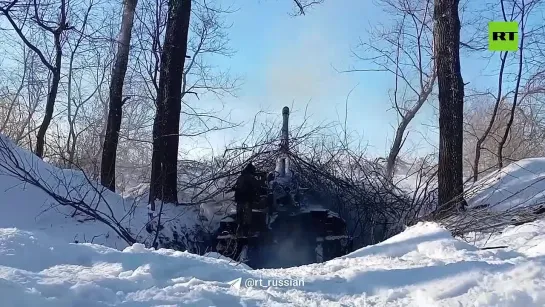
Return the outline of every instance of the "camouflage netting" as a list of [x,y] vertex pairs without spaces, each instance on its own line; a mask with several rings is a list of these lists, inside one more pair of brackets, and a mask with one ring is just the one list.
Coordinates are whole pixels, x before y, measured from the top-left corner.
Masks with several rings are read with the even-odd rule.
[[[403,191],[384,179],[381,165],[367,160],[362,154],[358,155],[346,149],[333,151],[322,144],[317,144],[310,133],[303,137],[291,139],[291,149],[287,152],[290,162],[290,169],[294,172],[303,191],[303,205],[326,208],[338,213],[347,223],[349,233],[354,239],[354,248],[376,243],[385,239],[401,231],[405,225],[413,224],[423,207],[432,205],[433,199],[417,198]],[[218,201],[233,204],[232,195],[229,191],[234,184],[240,171],[247,163],[252,162],[260,172],[269,172],[275,170],[277,159],[283,155],[279,149],[276,141],[272,139],[257,146],[227,150],[222,158],[215,159],[209,166],[207,174],[201,172],[196,181],[184,183],[186,191],[190,185],[195,196],[188,201],[197,204],[209,201]]]
[[[179,249],[187,249],[194,252],[206,250],[206,239],[212,235],[221,217],[234,212],[234,206],[232,188],[241,170],[251,161],[260,172],[270,172],[276,169],[277,160],[281,157],[289,157],[290,170],[294,172],[303,193],[302,204],[306,206],[325,208],[337,213],[347,224],[349,235],[354,238],[353,249],[376,243],[401,231],[405,225],[409,225],[416,221],[420,213],[433,205],[435,200],[429,190],[429,186],[425,183],[416,190],[412,189],[408,192],[399,188],[384,178],[384,166],[380,163],[366,158],[364,150],[349,148],[346,134],[343,139],[326,131],[332,131],[321,127],[308,130],[305,126],[306,121],[288,132],[288,124],[289,108],[283,108],[284,124],[280,125],[278,122],[254,124],[254,128],[259,127],[259,131],[254,130],[244,139],[226,148],[222,155],[195,161],[181,161],[179,169],[179,199],[181,205],[205,208],[209,214],[193,229],[172,229],[181,240],[172,240],[166,243]],[[282,127],[283,142],[280,141],[278,131]]]

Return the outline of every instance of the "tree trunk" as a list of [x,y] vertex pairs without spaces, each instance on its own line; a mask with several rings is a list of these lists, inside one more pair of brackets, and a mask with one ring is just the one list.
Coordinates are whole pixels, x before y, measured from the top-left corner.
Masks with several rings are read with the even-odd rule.
[[[396,131],[396,134],[387,159],[386,174],[386,179],[390,182],[392,181],[395,172],[395,168],[398,156],[404,144],[403,137],[407,128],[410,123],[414,118],[431,93],[436,80],[436,73],[434,70],[431,78],[426,86],[421,89],[417,103],[409,110],[403,115]],[[398,111],[401,115],[401,110],[398,109]]]
[[156,199],[169,203],[177,203],[177,170],[181,100],[182,82],[187,46],[191,8],[191,0],[170,0],[168,17],[160,66],[159,88],[156,102],[157,110],[154,122],[153,139],[152,175],[150,185],[150,203],[154,211],[154,203]]
[[482,146],[486,140],[494,124],[502,97],[503,72],[505,67],[506,59],[508,52],[504,52],[502,56],[500,53],[501,64],[499,73],[498,86],[498,91],[492,115],[488,125],[483,134],[477,141],[475,149],[475,155],[473,171],[473,182],[476,182],[478,180],[479,172],[479,166],[481,154]]
[[[66,0],[60,0],[60,6],[58,27],[54,28],[42,20],[39,11],[38,7],[35,7],[34,16],[29,20],[33,20],[41,29],[53,34],[55,57],[55,64],[53,65],[49,62],[44,54],[26,38],[21,28],[17,24],[10,14],[10,10],[17,4],[17,1],[13,1],[6,6],[0,7],[0,11],[7,19],[9,23],[22,41],[29,48],[40,58],[40,60],[51,73],[52,79],[47,98],[44,117],[37,134],[35,153],[38,157],[43,158],[45,143],[45,136],[53,116],[54,108],[61,76],[62,52],[61,37],[65,31],[72,29],[66,21]],[[34,5],[38,5],[35,0]]]
[[[153,145],[151,169],[151,175],[149,197],[149,201],[152,211],[155,211],[155,199],[162,199],[161,187],[163,180],[161,180],[161,165],[162,167],[161,159],[164,150],[161,136],[162,134],[162,122],[164,121],[163,116],[164,113],[163,108],[163,104],[156,103],[156,114],[154,119],[153,130]],[[159,96],[159,90],[158,92],[158,98]]]
[[519,49],[519,58],[517,78],[512,107],[510,111],[510,116],[504,133],[498,145],[497,150],[497,161],[498,169],[503,169],[503,150],[506,143],[513,123],[516,110],[519,91],[522,73],[524,60],[524,51],[525,29],[525,21],[526,9],[524,0],[523,0],[520,8],[521,12],[520,25],[521,29],[520,31],[521,35]]
[[435,55],[439,93],[439,127],[440,131],[438,177],[438,197],[439,205],[438,212],[439,216],[446,214],[450,211],[466,206],[463,197],[463,155],[463,108],[464,86],[461,74],[459,50],[460,42],[460,21],[458,11],[459,0],[435,0],[434,15],[435,22],[434,27],[434,41]]
[[117,52],[112,72],[109,94],[110,98],[106,132],[103,144],[103,148],[101,164],[101,184],[110,190],[115,192],[115,178],[116,156],[122,117],[122,108],[124,101],[122,97],[124,81],[128,64],[131,38],[131,34],[134,22],[135,9],[137,4],[137,0],[124,0],[122,23],[118,39]]
[[35,153],[38,157],[43,158],[45,142],[45,135],[48,128],[51,122],[53,115],[55,103],[61,76],[62,52],[62,48],[60,40],[62,31],[58,31],[54,33],[55,51],[55,63],[54,67],[51,67],[50,70],[52,74],[52,80],[47,99],[45,113],[44,117],[37,134],[37,139]]
[[403,118],[398,127],[396,131],[396,134],[387,159],[386,174],[386,178],[390,183],[393,179],[397,158],[400,152],[403,145],[403,139],[405,131],[408,126],[409,122]]

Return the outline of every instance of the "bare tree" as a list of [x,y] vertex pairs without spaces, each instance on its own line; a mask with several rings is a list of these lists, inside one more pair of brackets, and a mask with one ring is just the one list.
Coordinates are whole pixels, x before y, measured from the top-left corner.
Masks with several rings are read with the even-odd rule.
[[[11,60],[20,64],[10,69],[14,70],[2,77],[2,84],[5,84],[0,89],[0,114],[2,121],[0,128],[0,133],[12,139],[17,145],[22,146],[26,145],[22,142],[25,137],[25,132],[29,131],[33,129],[32,120],[33,115],[37,108],[37,104],[25,99],[25,94],[31,92],[33,88],[31,85],[34,74],[35,54],[24,45],[15,49],[20,51],[21,60],[15,59]],[[11,87],[11,85],[16,85],[16,87]]]
[[[43,64],[51,72],[52,78],[47,99],[44,117],[37,134],[35,154],[43,158],[46,133],[52,119],[61,76],[62,52],[63,54],[62,38],[66,31],[74,28],[68,24],[67,17],[68,8],[66,0],[60,0],[60,6],[58,9],[48,10],[54,3],[43,1],[33,0],[33,3],[23,4],[18,4],[19,1],[15,0],[0,8],[0,13],[6,17],[13,29],[24,43],[38,55]],[[53,60],[48,60],[46,55],[34,44],[28,40],[23,30],[23,22],[18,23],[11,13],[17,9],[28,11],[32,11],[32,19],[40,29],[49,33],[53,37],[54,53]],[[53,16],[58,15],[57,20],[49,20],[46,14]],[[26,16],[25,11],[22,16]]]
[[324,0],[293,0],[297,8],[297,14],[301,15],[305,15],[306,10],[312,6],[318,4],[320,4],[324,2]]
[[170,1],[164,42],[161,54],[159,84],[157,95],[156,112],[153,129],[153,152],[149,199],[151,210],[155,211],[155,199],[170,203],[177,203],[177,169],[181,100],[182,80],[186,55],[191,11],[191,0],[173,0]]
[[102,153],[101,170],[101,181],[102,185],[115,192],[115,175],[116,155],[119,138],[119,132],[121,127],[122,113],[122,107],[129,97],[122,98],[124,81],[128,63],[131,37],[137,0],[125,0],[123,7],[123,15],[120,33],[118,39],[118,47],[112,72],[111,78],[109,108],[106,132]]
[[[524,45],[526,34],[525,32],[528,16],[532,8],[540,1],[531,1],[525,4],[525,0],[521,0],[520,5],[516,0],[513,4],[513,8],[518,7],[520,11],[520,40],[518,53],[519,57],[518,62],[518,70],[516,80],[516,85],[514,91],[512,106],[508,122],[503,135],[497,147],[497,161],[499,169],[503,168],[503,152],[504,146],[507,141],[514,118],[522,75],[524,60]],[[502,0],[502,10],[504,4]]]
[[440,215],[452,210],[465,207],[465,201],[463,197],[463,112],[464,84],[461,74],[459,50],[460,46],[460,20],[458,11],[459,0],[434,0],[434,46],[435,64],[437,71],[439,107],[439,154],[438,177],[438,199],[439,203],[438,214]]
[[[201,23],[195,23],[191,30],[195,34],[186,48],[193,52],[191,58],[183,70],[182,92],[181,97],[185,99],[187,93],[198,95],[199,90],[217,94],[223,92],[231,93],[236,86],[236,81],[220,78],[209,79],[210,69],[197,59],[200,54],[212,53],[219,54],[224,53],[225,43],[221,31],[222,27],[216,24],[218,10],[209,8],[205,0],[204,4],[195,3],[196,12],[195,17]],[[161,51],[161,59],[156,55],[147,70],[151,80],[163,76],[162,68],[164,64],[162,59],[165,55],[165,47],[167,43],[167,34],[165,33],[164,42],[160,42],[164,25],[168,28],[168,18],[165,24],[160,18],[156,18],[150,27],[145,27],[145,31],[149,33],[152,38],[151,44],[156,54]],[[176,171],[174,160],[178,157],[173,148],[169,155],[171,160],[169,170],[173,173],[168,175],[168,179],[164,179],[168,186],[169,202],[175,202],[175,194],[174,190],[175,185]],[[159,188],[154,188],[153,185],[160,184],[159,175],[156,171],[161,165],[153,158],[150,193],[150,200],[157,198],[154,194],[164,194],[165,192],[158,192]],[[193,107],[182,101],[189,111],[187,115],[194,115],[201,123],[204,117],[222,121],[218,117],[210,116],[208,112],[195,112]],[[323,1],[296,1],[298,8],[303,10],[315,4],[321,3]],[[157,93],[156,101],[159,102],[161,93],[160,82],[152,82],[154,88],[150,88],[152,93],[155,89]],[[158,155],[157,135],[154,135],[154,146],[153,155]],[[171,130],[167,135],[173,140],[181,135]],[[211,128],[204,124],[206,131],[223,129],[226,127]],[[160,120],[156,116],[154,127],[155,132]],[[155,6],[159,7],[164,1],[157,0]],[[157,113],[160,113],[160,105],[156,102]],[[168,124],[169,128],[174,129],[177,124]],[[155,16],[162,16],[161,10]],[[169,143],[174,147],[175,141]],[[168,12],[172,13],[169,7]],[[194,72],[193,68],[198,68]],[[175,122],[179,123],[179,118]]]
[[[486,96],[477,98],[471,98],[466,101],[464,118],[466,136],[463,143],[466,149],[465,160],[468,175],[473,175],[476,167],[472,164],[475,160],[474,151],[476,143],[480,137],[487,131],[489,137],[481,145],[481,153],[478,166],[480,176],[497,169],[497,157],[496,150],[505,130],[510,117],[512,105],[509,99],[502,99],[497,106],[495,98]],[[515,112],[508,139],[504,145],[503,161],[507,164],[522,159],[544,156],[545,152],[541,141],[545,136],[545,117],[542,95],[530,96],[525,95],[527,88],[520,92],[520,98]],[[496,108],[494,125],[489,129],[489,123],[494,112]]]
[[67,83],[66,104],[67,108],[66,113],[68,125],[68,133],[65,148],[67,155],[68,166],[71,167],[75,160],[77,141],[79,134],[76,130],[76,123],[79,114],[84,104],[92,98],[98,89],[97,87],[84,99],[78,103],[76,102],[74,90],[77,88],[74,84],[75,70],[75,62],[76,58],[79,54],[79,48],[86,48],[83,43],[87,34],[87,30],[90,13],[94,5],[92,0],[85,9],[82,17],[79,21],[79,28],[73,32],[77,33],[73,43],[67,37],[67,42],[69,51]]
[[391,28],[378,27],[371,34],[370,42],[362,44],[365,48],[364,54],[371,54],[363,57],[358,54],[358,58],[375,64],[376,68],[366,69],[352,69],[348,72],[379,72],[384,71],[392,74],[395,79],[395,87],[391,96],[392,104],[397,113],[399,120],[395,135],[386,162],[386,176],[390,181],[393,177],[397,159],[403,146],[409,124],[430,96],[434,87],[436,76],[433,59],[433,49],[431,0],[422,1],[406,0],[383,0],[379,3],[383,5],[385,13],[395,16],[395,25]]
[[[499,14],[499,18],[505,21],[518,21],[520,26],[519,31],[519,52],[500,52],[499,59],[498,86],[494,94],[489,89],[485,92],[475,90],[476,99],[485,102],[486,110],[467,110],[471,112],[491,111],[491,114],[482,114],[487,120],[487,126],[481,128],[481,124],[475,121],[467,123],[469,129],[467,133],[476,139],[476,143],[470,145],[474,147],[473,161],[468,161],[472,169],[472,178],[474,182],[478,180],[480,173],[485,172],[493,168],[501,168],[514,156],[510,153],[513,137],[509,135],[513,129],[518,130],[518,127],[513,127],[517,120],[517,112],[531,110],[535,112],[535,108],[527,105],[519,109],[519,105],[529,98],[540,94],[543,88],[540,83],[540,76],[544,68],[541,58],[543,26],[539,24],[534,25],[527,21],[532,15],[536,17],[544,11],[537,9],[542,1],[499,0],[499,10],[493,11],[487,10],[485,14]],[[490,109],[486,96],[492,96],[495,102],[494,106]],[[512,100],[510,112],[504,109],[508,100]],[[494,156],[494,165],[490,165],[488,160],[489,156]],[[481,158],[485,154],[487,162],[481,163]],[[482,56],[489,58],[490,51]],[[521,145],[527,138],[519,139]],[[533,125],[533,120],[524,125]],[[521,153],[527,151],[521,148]],[[513,68],[508,64],[513,63]]]
[[504,97],[502,97],[502,89],[504,70],[508,52],[500,53],[500,69],[498,77],[498,91],[496,95],[496,100],[490,120],[488,121],[488,125],[482,135],[478,137],[477,141],[475,145],[475,151],[473,165],[473,180],[474,182],[478,180],[479,172],[480,171],[479,166],[481,154],[482,147],[495,123],[498,110],[500,103]]

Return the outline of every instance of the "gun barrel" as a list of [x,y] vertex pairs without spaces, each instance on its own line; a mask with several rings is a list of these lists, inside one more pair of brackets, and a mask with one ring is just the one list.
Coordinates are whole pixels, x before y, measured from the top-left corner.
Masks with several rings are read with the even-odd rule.
[[288,137],[289,133],[288,129],[289,119],[289,109],[286,105],[282,110],[283,122],[282,129],[281,149],[286,152],[289,150],[289,144]]

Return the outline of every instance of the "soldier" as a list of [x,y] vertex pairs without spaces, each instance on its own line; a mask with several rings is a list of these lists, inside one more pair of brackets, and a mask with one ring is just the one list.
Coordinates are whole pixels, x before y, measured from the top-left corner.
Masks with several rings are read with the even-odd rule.
[[234,188],[235,192],[235,201],[237,204],[237,221],[238,227],[237,234],[248,235],[250,228],[252,217],[252,205],[258,201],[261,188],[260,182],[256,177],[256,169],[251,162],[242,171],[240,177],[238,178]]

